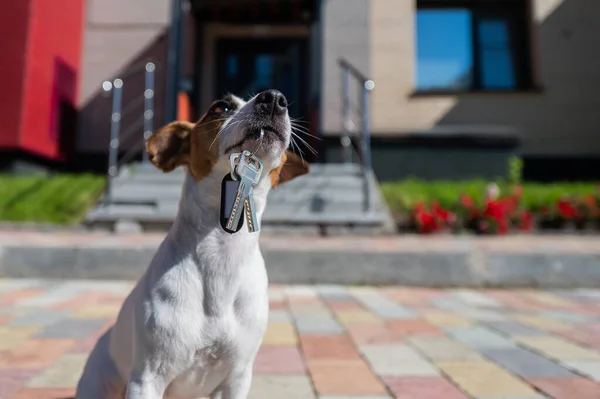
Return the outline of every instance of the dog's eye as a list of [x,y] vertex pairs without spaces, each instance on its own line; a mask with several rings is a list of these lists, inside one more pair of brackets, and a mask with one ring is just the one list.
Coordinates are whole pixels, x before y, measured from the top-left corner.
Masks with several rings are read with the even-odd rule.
[[227,113],[231,111],[231,109],[228,104],[219,102],[214,105],[213,106],[210,111],[211,114],[216,114]]

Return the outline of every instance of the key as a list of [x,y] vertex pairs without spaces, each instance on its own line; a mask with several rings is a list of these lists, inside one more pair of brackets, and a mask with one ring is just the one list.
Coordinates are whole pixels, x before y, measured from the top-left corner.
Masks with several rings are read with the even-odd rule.
[[237,193],[230,216],[226,227],[231,230],[237,225],[240,219],[243,207],[245,207],[246,200],[252,193],[253,186],[257,184],[260,178],[262,171],[262,163],[257,158],[252,156],[249,152],[244,151],[234,173],[237,172],[240,182]]
[[253,233],[258,231],[259,229],[255,208],[253,196],[253,193],[251,192],[245,201],[244,208],[246,219],[247,227],[249,232]]

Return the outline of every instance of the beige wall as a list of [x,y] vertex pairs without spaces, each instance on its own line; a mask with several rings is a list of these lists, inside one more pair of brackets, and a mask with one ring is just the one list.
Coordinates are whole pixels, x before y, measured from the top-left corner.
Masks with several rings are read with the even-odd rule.
[[598,52],[600,33],[600,0],[532,0],[534,65],[537,82],[541,89],[541,93],[499,94],[467,94],[455,96],[413,97],[415,77],[415,1],[396,1],[393,8],[388,0],[372,0],[370,11],[370,73],[376,84],[372,99],[373,135],[379,135],[421,132],[425,135],[430,128],[470,125],[516,128],[522,137],[522,152],[526,154],[597,154],[600,150],[600,56]]
[[[82,74],[80,81],[79,103],[80,107],[77,147],[79,152],[98,152],[107,150],[110,130],[110,98],[100,91],[102,82],[122,76],[123,72],[134,66],[152,59],[164,64],[167,40],[165,33],[168,25],[170,0],[87,0],[83,47]],[[124,107],[130,104],[143,93],[143,74],[124,81]],[[143,106],[133,105],[133,109],[128,115],[124,115],[123,128],[133,130],[135,134],[142,134],[141,126],[138,122],[140,109],[143,113]],[[157,77],[157,118],[161,118],[163,105],[164,75],[159,66]],[[127,147],[127,141],[122,146]]]

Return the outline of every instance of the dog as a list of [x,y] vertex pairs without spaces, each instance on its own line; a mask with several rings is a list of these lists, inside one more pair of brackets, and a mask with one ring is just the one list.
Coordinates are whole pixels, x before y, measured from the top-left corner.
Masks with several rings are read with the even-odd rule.
[[253,191],[257,220],[261,221],[270,189],[309,172],[309,165],[288,149],[293,134],[285,96],[277,90],[266,90],[246,101],[234,95],[228,95],[212,104],[196,124],[178,120],[160,129],[147,140],[146,147],[151,162],[165,173],[181,167],[186,171],[177,216],[146,271],[124,302],[115,323],[97,342],[86,363],[76,391],[76,399],[196,399],[207,397],[214,399],[246,399],[251,387],[253,364],[267,326],[269,309],[268,280],[264,262],[259,246],[259,233],[250,233],[246,227],[233,234],[226,232],[220,225],[221,186],[223,178],[230,173],[230,154],[246,150],[254,152],[264,164],[262,176]]

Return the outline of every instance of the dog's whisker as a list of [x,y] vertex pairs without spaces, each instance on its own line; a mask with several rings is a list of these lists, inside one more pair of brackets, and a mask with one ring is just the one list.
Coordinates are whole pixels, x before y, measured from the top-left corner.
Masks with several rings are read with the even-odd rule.
[[302,142],[309,150],[310,151],[315,155],[317,154],[317,151],[305,140],[296,134],[297,133],[292,132],[292,136],[296,138]]

